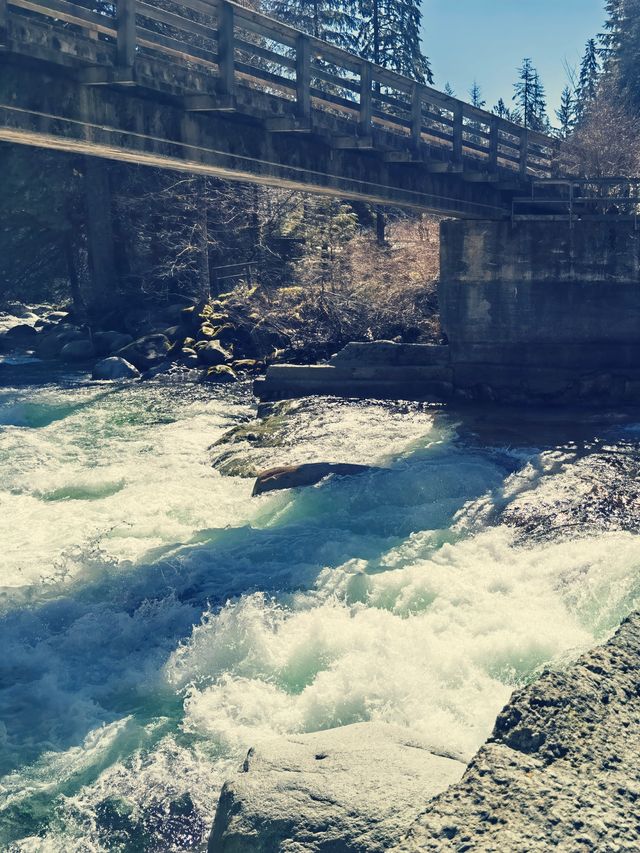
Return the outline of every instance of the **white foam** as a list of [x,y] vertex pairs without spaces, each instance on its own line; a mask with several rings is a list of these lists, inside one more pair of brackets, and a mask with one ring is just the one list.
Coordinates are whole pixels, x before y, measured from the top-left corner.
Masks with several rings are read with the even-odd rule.
[[[442,548],[428,559],[421,558],[419,545],[401,569],[368,575],[366,561],[323,572],[313,593],[299,593],[283,605],[256,594],[207,616],[188,644],[175,652],[166,668],[170,684],[187,687],[185,726],[224,743],[244,746],[273,733],[311,731],[363,720],[382,720],[418,729],[440,749],[454,749],[469,757],[487,736],[496,714],[515,685],[530,677],[545,663],[567,655],[574,656],[607,633],[640,598],[640,541],[628,534],[609,534],[593,540],[547,545],[533,549],[512,547],[510,531],[500,528]],[[386,555],[391,566],[404,546]],[[617,554],[615,570],[611,569],[611,552]]]
[[[220,783],[247,747],[272,734],[310,731],[362,720],[383,720],[417,730],[436,747],[469,757],[488,733],[514,685],[524,683],[549,662],[562,664],[607,635],[639,601],[640,544],[632,534],[592,532],[587,539],[516,546],[512,530],[492,525],[497,508],[514,501],[535,503],[535,489],[552,501],[554,477],[571,479],[571,461],[519,450],[512,454],[456,445],[454,427],[429,412],[403,411],[379,404],[322,403],[292,416],[292,446],[256,451],[255,458],[269,462],[320,459],[385,464],[389,470],[324,483],[310,489],[250,498],[251,480],[224,477],[210,468],[208,446],[250,412],[241,398],[142,385],[107,393],[93,386],[4,393],[0,410],[35,405],[19,425],[14,409],[0,433],[0,461],[6,474],[0,487],[4,609],[1,619],[0,758],[15,770],[0,783],[0,843],[22,851],[96,851],[113,849],[108,808],[124,808],[121,832],[130,834],[169,813],[169,804],[189,794],[194,832],[207,833]],[[185,842],[156,840],[158,849],[187,849]],[[510,476],[509,458],[525,468]]]

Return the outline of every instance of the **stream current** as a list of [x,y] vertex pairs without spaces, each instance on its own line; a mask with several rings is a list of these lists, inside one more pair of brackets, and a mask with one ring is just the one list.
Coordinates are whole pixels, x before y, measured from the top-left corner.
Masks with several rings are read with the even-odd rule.
[[348,461],[377,466],[362,476],[326,480],[315,487],[251,497],[252,480],[212,468],[212,444],[256,413],[249,389],[153,381],[126,385],[91,383],[84,374],[57,372],[39,362],[3,357],[0,374],[0,849],[12,851],[203,851],[221,783],[241,762],[248,747],[274,735],[314,731],[372,719],[413,729],[436,748],[469,759],[485,739],[514,687],[534,679],[545,666],[562,666],[610,634],[640,600],[639,427],[631,420],[598,422],[587,415],[534,421],[486,411],[482,416],[417,405],[317,400],[295,405],[266,447],[250,439],[233,444],[233,453],[259,467],[305,461]]

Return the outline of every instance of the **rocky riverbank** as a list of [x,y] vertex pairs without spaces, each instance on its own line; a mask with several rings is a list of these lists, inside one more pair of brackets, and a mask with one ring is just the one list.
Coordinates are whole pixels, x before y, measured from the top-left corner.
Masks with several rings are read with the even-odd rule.
[[[391,728],[365,724],[274,742],[250,753],[239,774],[223,787],[209,844],[210,853],[293,851],[359,853],[480,850],[495,853],[560,849],[568,851],[632,851],[640,846],[640,774],[636,766],[640,738],[640,613],[629,617],[609,642],[589,652],[564,671],[549,671],[533,684],[516,691],[497,719],[493,733],[457,782],[461,766],[454,756],[433,756],[428,747]],[[416,793],[422,801],[422,813],[417,815]]]
[[640,847],[640,773],[638,769],[638,750],[640,746],[640,613],[628,618],[609,642],[587,653],[565,671],[545,673],[536,683],[516,692],[498,717],[491,737],[472,760],[461,781],[433,800],[395,849],[396,853],[429,850],[537,851],[556,849],[571,851],[632,851]]
[[154,303],[138,306],[123,305],[90,320],[79,316],[70,308],[60,310],[48,305],[28,307],[20,305],[8,306],[4,315],[4,330],[0,334],[0,352],[27,351],[44,360],[57,360],[91,369],[94,379],[104,380],[150,378],[161,373],[195,371],[194,378],[207,382],[233,382],[248,375],[256,375],[264,370],[266,363],[278,359],[290,343],[286,335],[247,310],[244,302],[230,293],[215,299],[197,301],[187,297],[177,297],[163,305]]

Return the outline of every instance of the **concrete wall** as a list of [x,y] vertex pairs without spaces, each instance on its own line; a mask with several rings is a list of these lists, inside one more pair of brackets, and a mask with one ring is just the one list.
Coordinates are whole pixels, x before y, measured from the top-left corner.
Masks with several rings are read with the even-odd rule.
[[454,386],[467,396],[521,402],[544,400],[563,402],[640,402],[640,231],[636,231],[633,222],[612,219],[605,222],[575,222],[572,229],[567,222],[479,222],[444,221],[441,228],[441,268],[440,301],[443,325],[450,344]]

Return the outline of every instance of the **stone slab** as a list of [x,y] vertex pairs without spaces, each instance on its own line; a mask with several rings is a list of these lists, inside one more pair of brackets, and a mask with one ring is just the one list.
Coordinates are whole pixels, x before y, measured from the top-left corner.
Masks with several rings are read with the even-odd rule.
[[380,723],[360,723],[326,731],[273,739],[250,751],[241,772],[223,786],[208,846],[209,853],[337,853],[384,853],[417,816],[424,799],[435,795],[460,779],[466,765],[456,757],[435,754],[424,741],[409,730]]

